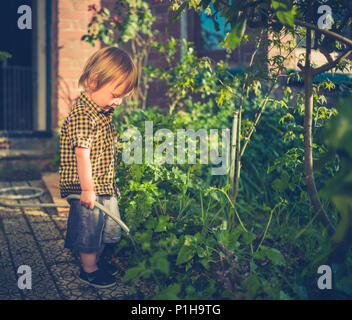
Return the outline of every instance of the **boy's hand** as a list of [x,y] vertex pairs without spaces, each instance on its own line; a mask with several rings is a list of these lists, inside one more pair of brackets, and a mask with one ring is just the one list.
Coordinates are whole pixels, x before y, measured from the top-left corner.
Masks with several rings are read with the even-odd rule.
[[81,194],[80,199],[80,203],[89,209],[93,209],[95,205],[96,196],[94,191],[82,191]]

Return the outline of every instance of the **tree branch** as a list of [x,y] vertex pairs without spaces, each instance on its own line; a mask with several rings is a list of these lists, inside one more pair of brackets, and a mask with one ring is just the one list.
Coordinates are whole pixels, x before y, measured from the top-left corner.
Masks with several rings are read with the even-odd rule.
[[333,60],[331,56],[325,48],[320,48],[319,51],[324,55],[328,62],[329,63],[333,63]]
[[300,62],[298,63],[297,64],[297,65],[301,71],[304,71],[304,67],[305,68]]
[[297,25],[312,29],[319,32],[332,37],[346,44],[347,45],[352,47],[352,40],[345,37],[341,35],[331,31],[324,29],[320,29],[316,26],[307,22],[296,19],[295,18],[294,23]]
[[329,62],[328,63],[317,68],[314,68],[312,71],[313,76],[320,74],[333,68],[342,60],[348,57],[352,52],[352,50],[347,50],[347,51],[343,53],[338,57],[334,60]]

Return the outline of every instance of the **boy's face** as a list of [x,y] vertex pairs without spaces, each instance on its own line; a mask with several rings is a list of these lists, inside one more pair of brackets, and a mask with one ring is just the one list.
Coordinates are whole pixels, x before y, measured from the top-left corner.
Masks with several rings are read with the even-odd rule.
[[131,92],[127,94],[123,95],[125,91],[127,84],[122,84],[116,88],[117,82],[115,81],[108,83],[97,90],[93,91],[94,86],[95,88],[95,83],[93,80],[90,85],[89,95],[94,102],[103,109],[107,111],[112,108],[114,108],[120,105],[125,97],[130,96]]

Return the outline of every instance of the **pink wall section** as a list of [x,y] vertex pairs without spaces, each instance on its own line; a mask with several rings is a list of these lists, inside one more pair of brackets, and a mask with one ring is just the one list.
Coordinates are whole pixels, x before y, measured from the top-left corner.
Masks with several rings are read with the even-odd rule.
[[[95,4],[98,9],[102,6],[108,7],[112,10],[116,0],[57,0],[53,2],[52,48],[52,129],[57,129],[70,110],[73,102],[80,92],[78,85],[78,80],[85,62],[88,57],[101,46],[98,42],[94,48],[87,43],[79,39],[87,32],[88,24],[92,16],[92,12],[88,10],[88,6]],[[159,30],[159,41],[165,40],[167,36],[165,33],[165,27],[171,15],[168,10],[168,1],[159,2],[154,0],[150,0],[151,9],[156,17],[155,28]],[[160,83],[151,87],[159,89],[150,91],[150,105],[156,104],[165,107],[166,100],[165,93],[165,89]],[[180,32],[179,23],[176,23],[169,29],[168,36],[180,37]],[[157,54],[152,53],[149,59],[149,63],[155,66],[161,66],[162,62]]]

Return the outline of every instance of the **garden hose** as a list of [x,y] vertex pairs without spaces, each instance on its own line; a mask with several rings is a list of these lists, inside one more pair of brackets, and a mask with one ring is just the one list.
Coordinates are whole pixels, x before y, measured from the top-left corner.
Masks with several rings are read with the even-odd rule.
[[[35,193],[27,195],[14,195],[0,196],[0,200],[26,200],[35,198],[39,197],[45,193],[44,189],[32,187],[10,187],[8,188],[4,188],[0,189],[0,194],[3,193],[13,191],[34,190]],[[70,204],[39,203],[35,204],[11,204],[5,203],[0,201],[0,206],[15,208],[19,207],[23,208],[36,207],[46,207],[44,208],[53,207],[70,207]],[[121,226],[122,230],[123,229],[128,235],[130,231],[126,224],[120,219],[116,217],[99,203],[95,201],[95,206],[101,210],[105,213],[117,223]],[[66,198],[67,201],[71,199],[76,199],[80,200],[80,195],[72,194]]]

